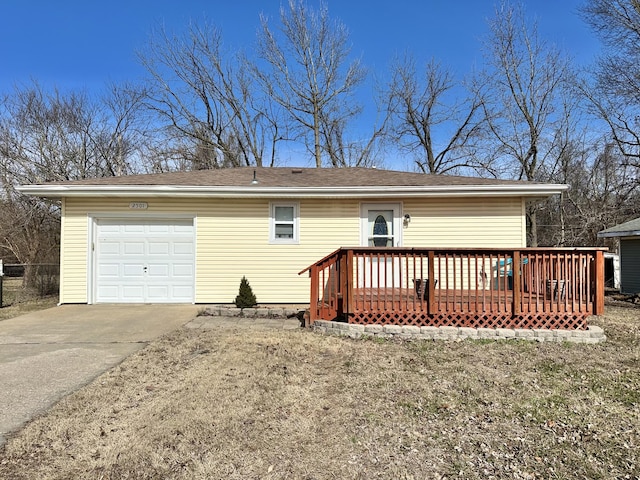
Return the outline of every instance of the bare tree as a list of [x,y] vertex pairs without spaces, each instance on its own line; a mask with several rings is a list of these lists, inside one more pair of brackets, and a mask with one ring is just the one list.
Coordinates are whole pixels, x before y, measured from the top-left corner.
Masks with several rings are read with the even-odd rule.
[[457,85],[450,70],[433,60],[426,64],[423,74],[418,74],[414,58],[407,57],[401,61],[396,61],[392,69],[393,75],[389,89],[390,101],[393,118],[393,137],[403,149],[416,157],[415,162],[423,172],[434,174],[450,173],[465,168],[485,170],[469,152],[473,147],[472,143],[483,127],[482,111],[482,99],[477,93],[462,101],[456,99],[456,89],[462,87]]
[[600,36],[605,46],[605,54],[599,59],[595,73],[595,85],[582,85],[582,91],[590,101],[596,114],[606,122],[610,129],[612,140],[622,153],[622,160],[630,165],[640,169],[640,10],[640,3],[636,0],[588,0],[582,10],[583,17]]
[[[282,106],[291,119],[298,136],[305,139],[315,159],[316,167],[323,166],[323,153],[328,153],[330,164],[337,165],[350,163],[345,155],[352,147],[346,148],[345,124],[360,113],[361,108],[351,99],[354,89],[365,79],[365,71],[357,59],[347,64],[349,53],[347,28],[341,23],[330,19],[326,5],[322,4],[318,11],[310,9],[300,0],[289,0],[288,4],[280,10],[280,36],[270,28],[266,16],[261,18],[262,27],[260,31],[258,53],[270,68],[268,72],[257,67],[253,70],[269,97]],[[365,160],[367,147],[355,157]],[[373,137],[379,135],[375,129]]]
[[36,84],[30,87],[16,90],[12,95],[8,95],[3,105],[4,109],[0,114],[0,164],[3,184],[10,187],[23,183],[35,183],[107,176],[134,172],[137,168],[136,162],[143,133],[137,129],[136,112],[143,94],[132,89],[124,90],[113,87],[101,102],[93,99],[83,92],[62,93],[56,90],[48,92]]
[[635,217],[640,213],[640,188],[633,168],[625,165],[615,144],[610,143],[588,144],[584,142],[573,141],[565,151],[556,166],[556,171],[549,173],[555,181],[569,184],[571,188],[560,197],[551,199],[541,205],[539,213],[540,225],[539,234],[544,243],[551,245],[569,246],[585,246],[598,244],[597,232],[608,227]]
[[[274,164],[276,152],[275,144],[287,135],[282,129],[276,113],[268,100],[258,96],[253,76],[249,74],[249,63],[240,53],[230,54],[225,59],[221,32],[216,28],[207,24],[200,26],[192,24],[184,36],[170,34],[162,28],[152,36],[147,50],[138,56],[150,75],[150,90],[148,106],[158,116],[165,134],[164,140],[169,146],[162,158],[169,159],[186,158],[192,169],[216,168],[249,165],[262,166],[264,161]],[[166,169],[168,165],[156,165],[156,169]],[[178,168],[185,167],[183,162]]]
[[142,172],[148,160],[145,155],[150,143],[149,135],[151,127],[142,110],[143,103],[147,96],[147,89],[143,86],[125,82],[121,84],[108,84],[104,93],[98,101],[102,114],[97,123],[101,126],[97,135],[98,139],[95,143],[97,154],[106,167],[105,176],[117,176]]
[[380,155],[382,148],[382,143],[386,134],[386,126],[387,116],[378,125],[373,127],[373,131],[362,140],[348,139],[347,130],[348,126],[345,118],[341,118],[339,115],[326,117],[322,114],[320,127],[322,150],[332,167],[341,167],[358,166],[369,167],[377,165],[381,160]]
[[[123,89],[112,86],[101,102],[82,92],[45,91],[38,83],[26,88],[18,89],[5,97],[0,108],[0,237],[0,250],[9,253],[22,263],[31,264],[41,262],[57,261],[57,250],[59,231],[59,207],[55,202],[23,196],[17,192],[16,186],[23,184],[70,180],[130,173],[137,170],[142,149],[141,142],[145,135],[137,119],[137,110],[142,93],[132,87]],[[28,270],[25,276],[27,283],[34,281]]]
[[[546,44],[539,39],[535,23],[529,23],[525,18],[522,6],[514,7],[504,2],[497,10],[495,17],[489,24],[490,34],[486,49],[488,68],[479,84],[485,88],[485,100],[483,104],[491,136],[489,147],[494,151],[486,153],[499,161],[507,176],[530,181],[543,181],[544,166],[559,159],[568,143],[572,110],[575,104],[565,84],[570,72],[570,61],[555,48]],[[536,207],[533,203],[528,210],[530,245],[538,245],[537,236]]]
[[37,285],[37,264],[57,264],[59,260],[59,239],[60,235],[59,214],[59,207],[54,202],[16,195],[11,196],[3,195],[0,199],[0,255],[5,258],[9,258],[26,265],[24,270],[23,283],[24,287],[33,287]]

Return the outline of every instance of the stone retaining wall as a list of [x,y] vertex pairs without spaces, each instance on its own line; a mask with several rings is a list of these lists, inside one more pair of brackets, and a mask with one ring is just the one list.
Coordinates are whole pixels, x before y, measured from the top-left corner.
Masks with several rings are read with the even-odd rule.
[[206,306],[200,313],[200,315],[207,316],[220,316],[231,317],[254,318],[291,318],[296,317],[300,319],[305,312],[299,308],[289,307],[270,307],[248,308],[239,308],[222,305]]
[[476,328],[444,326],[440,327],[430,327],[387,325],[364,325],[318,320],[313,323],[313,330],[321,333],[360,338],[365,336],[385,338],[394,338],[422,340],[446,340],[479,339],[502,340],[523,340],[543,342],[565,342],[594,344],[606,341],[606,337],[602,328],[595,326],[589,326],[587,330],[559,330],[537,329]]
[[[525,340],[543,342],[565,342],[594,344],[606,341],[606,337],[601,327],[590,325],[587,330],[558,330],[538,329],[474,328],[445,326],[441,327],[429,327],[386,325],[363,325],[332,321],[316,320],[313,325],[314,332],[359,338],[365,336],[385,338],[395,338],[422,340],[455,340],[460,339]],[[217,316],[251,318],[296,318],[302,322],[305,311],[298,308],[284,307],[237,308],[224,305],[205,307],[199,314],[206,316]]]

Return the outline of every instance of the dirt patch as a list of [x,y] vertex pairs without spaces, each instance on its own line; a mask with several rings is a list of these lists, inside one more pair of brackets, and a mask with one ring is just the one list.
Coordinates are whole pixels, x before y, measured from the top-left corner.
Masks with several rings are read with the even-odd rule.
[[640,309],[640,294],[628,294],[612,293],[606,295],[605,300],[606,304],[614,306],[634,306]]
[[592,321],[604,328],[609,341],[598,345],[552,344],[512,341],[408,342],[327,337],[304,330],[287,331],[217,328],[210,330],[181,329],[160,339],[60,403],[8,441],[0,455],[0,477],[12,479],[115,478],[277,479],[394,478],[636,478],[640,473],[640,308],[607,307],[607,314]]

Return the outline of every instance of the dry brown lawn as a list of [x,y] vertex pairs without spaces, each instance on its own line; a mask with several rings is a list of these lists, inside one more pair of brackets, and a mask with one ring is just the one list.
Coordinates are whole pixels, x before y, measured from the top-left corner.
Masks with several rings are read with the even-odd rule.
[[220,327],[209,330],[181,329],[157,341],[63,401],[11,438],[0,453],[0,479],[360,479],[501,478],[524,479],[635,479],[640,478],[640,308],[608,307],[606,315],[593,321],[604,328],[609,340],[601,345],[552,344],[509,341],[409,342],[326,337],[307,331],[246,330]]
[[55,306],[58,302],[58,296],[49,296],[42,298],[30,292],[26,291],[22,288],[22,278],[6,277],[2,279],[3,285],[2,305],[0,307],[0,321],[15,317],[31,311],[40,310]]

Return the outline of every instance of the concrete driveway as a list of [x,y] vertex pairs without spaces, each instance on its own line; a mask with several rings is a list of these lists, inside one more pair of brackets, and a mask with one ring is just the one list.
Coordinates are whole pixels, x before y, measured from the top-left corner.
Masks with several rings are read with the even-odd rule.
[[198,307],[194,305],[65,305],[32,313],[0,322],[0,445],[4,442],[7,434],[18,429],[35,416],[45,411],[63,397],[89,382],[156,338],[185,324],[197,316]]

